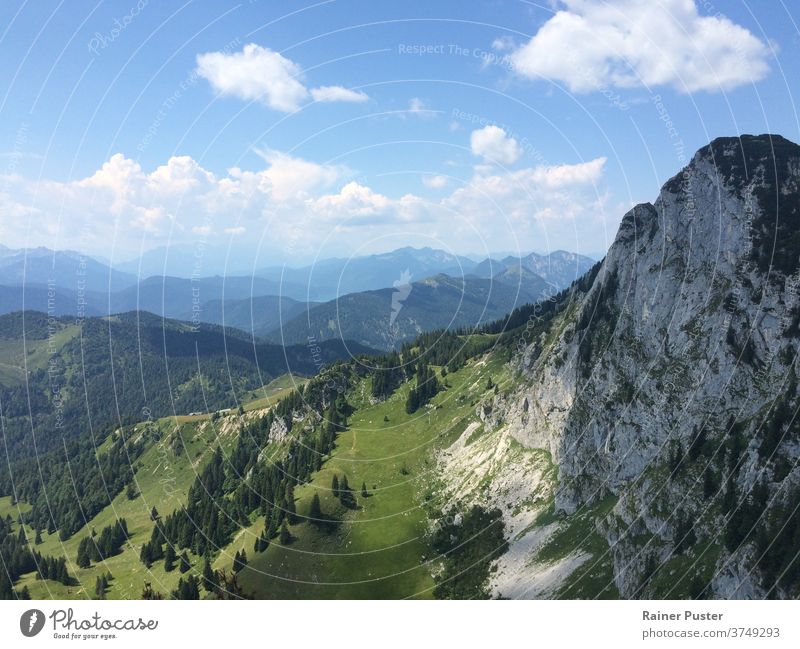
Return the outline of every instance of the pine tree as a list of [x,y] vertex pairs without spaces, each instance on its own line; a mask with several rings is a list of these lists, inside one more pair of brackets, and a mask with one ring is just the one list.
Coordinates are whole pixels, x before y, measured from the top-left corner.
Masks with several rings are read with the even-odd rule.
[[246,551],[242,549],[241,553],[237,553],[234,559],[234,572],[238,572],[242,570],[246,566],[248,562]]
[[152,551],[150,542],[145,542],[142,546],[140,553],[140,560],[146,567],[150,568],[153,562]]
[[159,514],[156,507],[154,506],[153,506],[151,511],[150,516],[151,521],[157,521],[159,517]]
[[135,487],[133,482],[129,482],[126,487],[126,496],[128,500],[134,500],[138,495]]
[[334,496],[338,498],[339,494],[339,482],[338,477],[335,473],[332,479],[332,492]]
[[295,501],[294,494],[294,484],[290,481],[286,484],[285,495],[285,508],[289,522],[293,524],[297,522]]
[[168,543],[166,547],[164,568],[166,572],[171,572],[175,567],[175,562],[177,558],[176,553],[172,544]]
[[292,538],[290,533],[285,518],[281,524],[280,532],[279,536],[279,540],[282,545],[287,545],[291,542]]
[[[83,569],[87,568],[91,565],[91,561],[89,553],[89,546],[92,542],[90,537],[84,537],[79,544],[77,554],[77,565]],[[144,546],[142,550],[144,553]]]
[[367,498],[368,494],[367,490],[366,483],[362,481],[361,492],[362,497]]
[[180,578],[176,589],[171,593],[172,599],[189,600],[199,600],[199,586],[198,581],[193,575],[189,575],[186,579]]
[[39,545],[43,542],[41,534],[41,530],[37,527],[37,528],[35,532],[35,545]]
[[185,550],[184,550],[180,556],[179,570],[182,575],[191,569],[191,565],[189,559]]
[[323,517],[319,495],[316,493],[314,493],[309,509],[308,517],[312,523],[321,521]]
[[106,590],[108,585],[105,576],[97,576],[95,587],[95,595],[99,598],[104,598]]
[[216,575],[212,568],[208,558],[206,557],[203,570],[203,587],[210,593],[214,592],[217,588]]

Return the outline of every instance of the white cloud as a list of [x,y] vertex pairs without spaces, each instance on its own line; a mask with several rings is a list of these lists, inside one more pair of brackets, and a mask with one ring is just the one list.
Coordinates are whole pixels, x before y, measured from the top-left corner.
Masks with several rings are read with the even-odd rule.
[[311,92],[313,99],[318,102],[343,102],[360,103],[368,101],[369,97],[364,92],[350,90],[340,86],[324,86],[312,89]]
[[518,239],[530,247],[548,240],[548,245],[576,249],[569,239],[578,230],[593,242],[602,240],[603,193],[601,189],[606,158],[574,164],[550,165],[500,172],[496,164],[478,166],[471,177],[449,192],[446,176],[426,175],[422,179],[427,186],[444,191],[443,197],[430,201],[414,194],[391,197],[362,182],[353,182],[354,172],[345,167],[319,164],[276,151],[259,151],[265,162],[264,169],[253,171],[234,167],[221,174],[213,173],[188,156],[176,156],[149,172],[120,153],[115,155],[88,177],[70,182],[28,180],[17,175],[0,176],[4,210],[21,217],[0,221],[0,235],[5,244],[15,246],[31,243],[77,249],[119,257],[137,254],[142,246],[193,245],[198,237],[214,241],[214,237],[241,235],[236,245],[245,247],[261,240],[274,258],[297,264],[299,253],[311,255],[326,241],[339,252],[357,249],[363,242],[387,238],[429,246],[437,239],[461,251],[488,248],[512,248]]
[[425,118],[435,117],[440,111],[438,111],[428,108],[424,101],[418,97],[414,97],[409,102],[408,109],[404,112],[407,114],[418,117]]
[[271,49],[251,43],[244,46],[240,53],[214,52],[199,54],[196,59],[198,75],[206,79],[217,92],[224,96],[230,96],[247,101],[259,101],[276,111],[289,112],[296,110],[311,97],[318,102],[362,102],[368,99],[367,95],[338,86],[323,86],[309,90],[303,83],[303,72],[299,65]]
[[258,176],[259,183],[261,190],[269,190],[272,198],[276,200],[285,200],[295,197],[304,197],[312,191],[331,187],[334,182],[345,175],[350,175],[346,167],[338,166],[322,165],[276,151],[255,149],[256,153],[269,163],[269,168],[257,174],[250,172],[246,175]]
[[216,91],[226,96],[231,96],[247,101],[257,100],[276,110],[286,112],[295,111],[308,95],[308,90],[298,79],[303,73],[298,65],[274,51],[251,43],[244,46],[241,52],[231,54],[220,52],[205,53],[197,56],[197,73],[208,81]]
[[769,71],[767,46],[749,31],[721,15],[701,16],[694,0],[622,0],[612,3],[602,0],[560,0],[561,9],[541,27],[531,40],[509,55],[509,60],[516,71],[526,77],[551,79],[565,84],[572,92],[589,92],[607,87],[671,86],[683,92],[726,90],[762,79]]
[[489,161],[507,165],[513,164],[521,157],[522,151],[516,140],[508,135],[504,129],[494,125],[489,125],[481,129],[475,130],[471,133],[470,142],[472,153]]
[[356,182],[348,182],[339,193],[326,195],[315,200],[311,205],[315,214],[327,220],[346,221],[373,222],[376,217],[385,215],[392,206],[392,201],[388,197],[375,192],[371,189]]
[[513,39],[509,35],[505,35],[495,39],[492,43],[492,49],[502,52],[503,51],[507,51],[513,49],[514,45]]
[[607,159],[606,157],[600,157],[591,161],[572,165],[541,166],[534,169],[530,174],[532,180],[537,183],[554,188],[572,185],[591,184],[597,183],[602,175]]
[[448,181],[447,177],[442,175],[428,175],[422,177],[422,181],[425,186],[434,189],[442,189],[447,185]]

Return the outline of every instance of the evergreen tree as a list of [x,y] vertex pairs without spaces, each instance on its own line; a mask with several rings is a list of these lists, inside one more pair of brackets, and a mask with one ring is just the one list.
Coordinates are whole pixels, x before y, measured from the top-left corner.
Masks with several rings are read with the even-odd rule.
[[294,494],[294,486],[291,480],[287,483],[285,490],[285,504],[284,508],[286,511],[289,522],[293,524],[297,522],[296,517],[296,510]]
[[187,572],[191,569],[191,565],[187,554],[185,550],[181,553],[180,557],[179,570],[182,575]]
[[308,517],[312,523],[321,521],[323,517],[319,495],[316,493],[314,493],[309,509]]
[[190,575],[185,579],[182,577],[180,578],[176,589],[171,594],[173,599],[190,600],[199,600],[200,598],[198,581],[194,575]]
[[134,500],[138,495],[135,487],[133,482],[129,482],[126,487],[126,496],[128,500]]
[[236,573],[240,572],[247,564],[248,562],[246,551],[243,549],[240,554],[238,550],[234,558],[233,567],[233,571]]
[[38,527],[35,532],[35,545],[39,545],[43,542],[41,534],[41,531]]
[[83,569],[88,568],[91,564],[88,544],[92,543],[90,537],[84,537],[79,544],[77,554],[77,565]]
[[339,483],[338,476],[334,473],[332,480],[332,492],[335,498],[339,496]]
[[145,542],[142,546],[140,553],[140,560],[147,568],[151,567],[154,560],[152,555],[152,551],[150,542]]
[[166,572],[171,572],[175,567],[175,561],[177,560],[177,556],[173,546],[171,543],[168,543],[166,547],[164,568]]
[[203,587],[210,593],[215,592],[217,588],[217,584],[216,575],[212,568],[208,558],[206,557],[203,570]]
[[156,507],[154,506],[153,506],[151,511],[150,516],[151,521],[157,521],[159,518],[159,514]]
[[367,498],[368,494],[367,490],[366,483],[362,481],[361,492],[362,497]]
[[290,534],[285,518],[281,524],[280,532],[279,536],[279,540],[282,545],[287,545],[291,542],[292,538],[291,533]]

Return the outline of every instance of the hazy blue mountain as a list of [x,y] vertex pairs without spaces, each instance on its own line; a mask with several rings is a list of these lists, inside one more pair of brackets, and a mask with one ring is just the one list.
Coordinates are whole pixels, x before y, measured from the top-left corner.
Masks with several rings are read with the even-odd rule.
[[228,277],[210,277],[194,280],[175,277],[154,277],[146,279],[136,285],[112,295],[111,304],[111,313],[119,313],[134,310],[140,310],[168,317],[192,319],[192,313],[197,313],[202,322],[202,314],[207,304],[229,299],[236,300],[248,299],[252,296],[256,297],[291,293],[290,297],[295,298],[303,295],[303,288],[286,284],[281,285],[277,282],[259,277],[238,276]]
[[250,254],[240,247],[234,247],[230,252],[227,246],[218,246],[207,243],[203,245],[174,245],[167,247],[160,247],[144,252],[138,257],[114,264],[114,269],[133,274],[143,279],[153,276],[168,276],[184,278],[219,275],[252,275],[254,254]]
[[405,247],[389,252],[361,257],[325,259],[312,266],[297,268],[270,267],[259,270],[255,274],[278,281],[283,277],[283,281],[308,287],[307,299],[319,300],[330,299],[350,293],[390,287],[397,281],[406,281],[403,274],[408,273],[413,281],[441,273],[446,273],[452,276],[464,276],[474,268],[475,262],[465,257],[454,255],[438,249]]
[[113,269],[91,257],[72,251],[56,251],[40,248],[16,250],[6,248],[0,251],[0,285],[13,286],[28,284],[47,286],[51,281],[56,287],[79,291],[107,292],[124,289],[136,283],[136,278],[132,275]]
[[[213,300],[203,305],[199,314],[200,321],[237,328],[249,332],[258,337],[269,333],[300,314],[310,307],[318,306],[316,302],[307,303],[280,296],[266,295],[240,299]],[[182,319],[190,320],[193,316],[191,312],[181,315]]]
[[529,271],[545,280],[557,290],[568,287],[571,283],[583,275],[594,265],[595,261],[585,256],[564,251],[555,251],[546,255],[534,253],[521,257],[508,256],[500,260],[489,258],[476,265],[472,272],[474,276],[486,278],[493,277],[512,268],[522,268]]
[[80,295],[74,291],[64,288],[57,288],[51,289],[46,286],[33,284],[29,284],[25,286],[0,286],[0,315],[25,310],[32,310],[44,312],[51,315],[75,317],[84,316],[97,316],[106,313],[107,307],[107,297],[101,293],[87,292]]
[[425,331],[478,325],[498,319],[520,305],[537,301],[547,288],[547,283],[539,278],[526,278],[521,287],[512,282],[475,278],[455,278],[440,274],[418,282],[399,284],[395,287],[348,294],[338,299],[327,302],[302,313],[268,335],[268,340],[285,344],[305,343],[311,336],[317,340],[343,339],[355,341],[374,348],[395,349]]

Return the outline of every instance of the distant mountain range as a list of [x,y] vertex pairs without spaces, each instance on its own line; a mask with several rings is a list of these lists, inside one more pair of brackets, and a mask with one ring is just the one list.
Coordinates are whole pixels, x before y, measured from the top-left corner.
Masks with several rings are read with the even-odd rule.
[[[155,252],[132,267],[131,262],[112,268],[98,259],[70,251],[54,251],[44,248],[22,250],[0,249],[0,314],[24,310],[38,310],[56,316],[88,317],[139,311],[180,320],[225,325],[276,341],[304,342],[309,334],[321,340],[341,337],[388,349],[433,328],[473,325],[500,317],[518,305],[539,299],[545,294],[565,287],[591,267],[592,259],[560,250],[544,256],[533,253],[521,258],[488,259],[480,263],[438,249],[408,247],[385,253],[361,257],[325,259],[303,268],[266,267],[253,274],[190,278],[157,275],[141,278],[127,271],[166,266],[163,252]],[[405,284],[413,287],[411,301],[405,306],[396,295]],[[179,267],[180,250],[172,258]],[[397,312],[393,318],[393,299]]]
[[582,276],[594,265],[595,261],[583,255],[562,251],[555,251],[546,255],[534,253],[521,257],[508,256],[500,260],[489,258],[478,264],[471,270],[471,274],[484,278],[496,277],[500,274],[509,271],[512,275],[527,272],[543,279],[558,289],[566,287]]
[[[140,420],[145,412],[156,418],[172,414],[183,414],[196,410],[204,412],[230,406],[278,376],[288,372],[312,376],[323,365],[358,354],[375,352],[358,344],[331,341],[320,344],[315,358],[306,345],[284,347],[257,342],[243,332],[205,324],[194,326],[138,311],[104,318],[87,318],[80,327],[69,318],[53,319],[38,311],[0,315],[0,397],[8,453],[17,456],[46,451],[73,437]],[[54,434],[37,435],[35,448],[29,432],[31,425]]]
[[75,291],[86,291],[106,293],[122,290],[137,283],[137,279],[135,275],[115,270],[91,257],[72,251],[55,251],[43,247],[30,249],[14,250],[7,248],[0,249],[0,285],[9,286],[50,285]]
[[549,283],[535,275],[525,276],[521,282],[507,271],[500,279],[456,278],[442,273],[415,283],[399,283],[394,287],[349,294],[309,309],[266,336],[272,342],[284,344],[302,344],[312,338],[316,340],[352,340],[367,346],[382,349],[396,349],[425,331],[471,327],[498,319],[520,305],[535,302],[545,295]]

